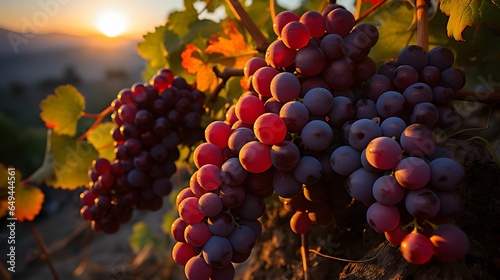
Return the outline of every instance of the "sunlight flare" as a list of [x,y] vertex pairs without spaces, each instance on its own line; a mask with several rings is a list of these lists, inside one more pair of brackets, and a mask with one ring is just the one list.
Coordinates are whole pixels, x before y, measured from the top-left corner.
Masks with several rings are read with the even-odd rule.
[[101,33],[108,37],[115,37],[120,35],[124,33],[127,27],[127,23],[126,19],[124,15],[118,12],[112,11],[108,11],[99,15],[96,22],[96,26]]

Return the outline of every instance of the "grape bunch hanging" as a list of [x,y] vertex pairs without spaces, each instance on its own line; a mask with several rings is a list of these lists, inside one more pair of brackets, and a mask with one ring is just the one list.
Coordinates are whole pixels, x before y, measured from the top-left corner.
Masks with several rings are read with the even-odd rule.
[[97,158],[89,171],[90,187],[81,194],[82,207],[80,213],[83,218],[91,221],[92,228],[96,231],[101,231],[112,234],[118,231],[121,224],[130,221],[134,209],[155,211],[160,209],[163,204],[162,198],[172,192],[172,183],[169,178],[177,171],[175,162],[179,157],[178,144],[191,145],[203,138],[203,130],[200,124],[204,109],[205,94],[191,87],[182,77],[175,76],[169,69],[160,69],[148,84],[136,83],[130,88],[121,90],[111,104],[113,111],[111,117],[116,126],[111,132],[115,145],[115,160],[111,162],[104,158]]
[[467,252],[469,243],[466,234],[453,223],[452,216],[461,210],[461,198],[456,192],[464,176],[463,168],[436,145],[433,128],[449,126],[454,110],[450,103],[453,93],[464,86],[465,78],[461,71],[453,67],[454,55],[446,48],[438,47],[428,52],[417,46],[409,46],[401,50],[396,60],[385,63],[379,69],[368,54],[379,38],[378,30],[374,25],[366,23],[355,26],[354,16],[340,5],[331,5],[321,13],[309,11],[300,16],[290,11],[279,13],[274,20],[274,30],[279,38],[268,47],[264,58],[254,57],[245,64],[244,72],[250,87],[228,111],[224,121],[213,121],[205,130],[205,142],[195,149],[193,157],[197,169],[192,175],[189,185],[179,193],[176,203],[179,215],[172,225],[171,234],[177,242],[172,249],[173,260],[184,267],[187,279],[233,279],[235,264],[247,260],[262,229],[258,220],[266,211],[264,199],[276,192],[287,208],[294,212],[290,222],[291,230],[298,234],[307,234],[315,224],[330,224],[333,214],[349,205],[353,199],[367,205],[367,223],[380,233],[385,233],[389,241],[400,246],[403,257],[413,264],[424,264],[433,257],[447,261],[463,257]]

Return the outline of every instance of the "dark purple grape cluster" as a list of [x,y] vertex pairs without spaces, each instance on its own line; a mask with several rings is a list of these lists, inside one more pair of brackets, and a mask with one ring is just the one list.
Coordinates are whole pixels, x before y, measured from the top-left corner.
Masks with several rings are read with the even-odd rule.
[[465,84],[465,75],[460,69],[452,67],[454,62],[454,55],[449,49],[439,46],[427,52],[418,45],[410,45],[401,50],[396,60],[387,61],[379,67],[377,74],[369,78],[364,85],[364,95],[356,105],[364,109],[360,116],[368,118],[380,117],[382,120],[388,117],[399,117],[405,120],[407,124],[422,123],[431,128],[447,128],[459,120],[455,110],[450,102],[455,92],[461,89]]
[[[435,129],[444,129],[458,120],[451,102],[453,94],[465,85],[465,76],[459,69],[453,68],[454,58],[452,51],[443,47],[436,47],[427,53],[420,46],[410,45],[400,51],[397,59],[385,63],[379,67],[378,74],[372,76],[363,84],[363,96],[356,101],[356,116],[342,126],[343,145],[334,150],[331,157],[332,167],[336,173],[346,176],[345,186],[352,197],[368,206],[367,220],[371,227],[379,232],[384,232],[388,240],[397,245],[401,245],[401,251],[406,260],[415,264],[427,263],[434,255],[438,259],[447,261],[461,258],[467,253],[469,242],[464,232],[453,224],[453,216],[462,210],[463,201],[456,191],[465,175],[463,168],[442,149],[436,146],[436,139]],[[454,232],[445,237],[432,237],[442,227]],[[443,242],[450,245],[442,250]]]
[[172,191],[172,183],[169,178],[177,171],[175,162],[179,157],[178,145],[192,145],[203,138],[203,129],[200,124],[204,109],[205,95],[191,86],[181,77],[176,76],[168,69],[160,69],[148,84],[136,83],[131,88],[121,90],[111,104],[114,110],[111,117],[116,126],[110,133],[115,141],[115,160],[111,162],[104,158],[96,159],[89,171],[90,187],[81,194],[82,207],[80,212],[83,219],[90,220],[93,230],[114,233],[119,230],[120,224],[128,222],[132,216],[133,209],[156,211],[162,207],[164,197]]
[[[234,274],[234,263],[245,261],[261,232],[261,226],[258,220],[265,212],[264,199],[275,193],[293,214],[290,221],[291,230],[298,234],[307,234],[315,224],[329,224],[335,215],[351,204],[353,198],[370,207],[368,221],[375,229],[382,232],[371,216],[384,217],[385,213],[377,208],[388,208],[393,215],[379,222],[383,225],[395,221],[384,231],[391,232],[406,222],[405,215],[417,218],[415,225],[420,225],[439,215],[422,214],[423,209],[437,211],[447,218],[460,210],[460,200],[454,191],[460,183],[463,169],[436,145],[432,131],[419,109],[421,90],[416,82],[427,83],[433,77],[423,69],[438,63],[427,59],[424,67],[417,72],[417,80],[411,83],[402,78],[407,74],[394,69],[401,67],[406,70],[414,67],[403,63],[412,60],[402,54],[399,62],[394,62],[393,79],[377,73],[377,67],[368,54],[378,39],[378,31],[374,25],[366,23],[355,26],[353,14],[338,5],[331,5],[321,13],[311,11],[299,16],[289,10],[278,14],[274,22],[274,29],[279,38],[267,48],[265,58],[255,57],[247,61],[243,72],[249,83],[249,89],[228,109],[225,120],[210,122],[205,131],[205,143],[200,144],[192,155],[197,169],[192,175],[189,186],[182,190],[177,197],[177,208],[180,217],[172,223],[172,235],[177,242],[172,251],[174,261],[184,266],[187,279],[231,279]],[[461,235],[454,229],[434,232],[435,238],[427,238],[435,253],[447,237]],[[446,74],[430,88],[449,88],[450,81]],[[405,177],[422,180],[413,185],[402,183]],[[426,169],[428,180],[419,174],[415,167]],[[437,97],[439,104],[448,104],[443,97]],[[407,86],[398,88],[394,85],[405,81]],[[380,179],[379,195],[374,184]],[[462,252],[454,251],[457,256],[463,256]],[[437,93],[431,92],[431,102]]]

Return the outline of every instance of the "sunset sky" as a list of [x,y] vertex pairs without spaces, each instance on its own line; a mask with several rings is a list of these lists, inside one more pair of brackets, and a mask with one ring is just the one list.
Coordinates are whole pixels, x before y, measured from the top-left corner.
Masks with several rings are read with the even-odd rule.
[[[150,31],[154,31],[154,26],[163,25],[169,13],[183,9],[183,0],[155,0],[129,1],[108,0],[104,1],[94,0],[23,0],[21,1],[3,1],[0,5],[0,28],[18,32],[39,33],[61,33],[75,35],[89,35],[104,34],[110,37],[119,36],[138,38]],[[278,4],[291,8],[297,7],[300,0],[277,0]],[[201,16],[216,19],[224,15],[223,9],[214,15],[201,14]],[[205,3],[196,2],[194,7],[199,10],[203,9]],[[346,2],[350,0],[345,0],[337,2]]]
[[[22,1],[2,1],[0,12],[0,27],[18,32],[51,33],[55,32],[76,35],[92,35],[104,33],[102,29],[107,27],[96,28],[99,21],[105,21],[100,25],[110,25],[107,29],[123,29],[121,36],[140,38],[141,35],[153,30],[155,26],[163,24],[168,14],[173,11],[183,9],[183,0],[154,0],[128,1],[108,0],[104,1],[94,0],[24,0]],[[106,23],[106,17],[112,21]]]

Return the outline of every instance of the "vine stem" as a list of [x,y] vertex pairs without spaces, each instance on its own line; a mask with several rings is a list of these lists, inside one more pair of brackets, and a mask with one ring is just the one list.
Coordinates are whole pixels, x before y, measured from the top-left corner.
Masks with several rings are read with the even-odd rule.
[[[373,12],[376,10],[382,5],[386,2],[387,2],[387,0],[383,0],[379,2],[371,7],[360,16],[359,17],[355,19],[355,24],[357,24],[361,21],[367,17]],[[358,0],[358,2],[360,1],[362,0]]]
[[[378,257],[381,253],[381,251],[380,251],[374,256],[368,259],[362,260],[354,260],[343,258],[336,257],[324,254],[318,251],[313,249],[309,249],[309,252],[316,254],[325,258],[331,259],[339,261],[355,263],[365,263],[370,262],[378,258]],[[383,245],[384,247],[388,244],[384,243]]]
[[96,114],[84,112],[82,113],[82,117],[91,118],[95,118],[95,119],[99,118],[100,114]]
[[271,18],[272,22],[274,22],[276,17],[276,0],[272,0],[268,1],[270,2],[270,10]]
[[42,252],[46,259],[54,280],[58,280],[60,279],[58,274],[54,266],[49,253],[47,247],[42,238],[38,230],[34,224],[33,221],[29,221],[29,225],[34,237],[35,237],[37,243],[40,248],[41,252]]
[[257,51],[264,53],[267,48],[269,44],[266,38],[260,30],[255,24],[245,10],[241,5],[238,0],[226,0],[226,2],[237,19],[250,34],[255,41],[257,46]]
[[223,88],[224,88],[226,83],[228,79],[234,76],[243,76],[244,74],[243,69],[239,68],[235,68],[227,67],[221,72],[219,71],[217,67],[213,67],[213,71],[216,75],[217,77],[222,79],[222,80],[217,86],[210,94],[209,101],[213,103],[217,100],[218,95]]
[[41,183],[47,178],[53,176],[52,162],[53,158],[51,153],[51,149],[53,129],[47,129],[46,143],[43,161],[41,166],[33,173],[25,179],[20,182],[21,186],[25,186],[32,183]]
[[310,280],[311,278],[310,272],[309,269],[309,258],[308,251],[309,253],[308,243],[308,239],[307,234],[301,234],[301,253],[303,265],[304,275],[304,279],[306,280]]
[[416,7],[417,29],[417,39],[418,45],[424,49],[427,53],[429,47],[428,38],[428,20],[429,22],[428,14],[428,4],[426,0],[417,0],[416,3]]
[[498,92],[486,92],[474,91],[460,90],[462,91],[455,92],[453,96],[454,101],[455,100],[461,100],[465,101],[478,102],[491,105],[500,105],[500,93]]
[[[83,134],[79,137],[77,141],[79,142],[85,139],[102,121],[107,115],[113,111],[113,107],[111,106],[108,107],[98,114],[91,114],[97,116],[95,121],[89,129]],[[87,114],[89,113],[84,113],[83,116],[86,114],[89,115]]]

